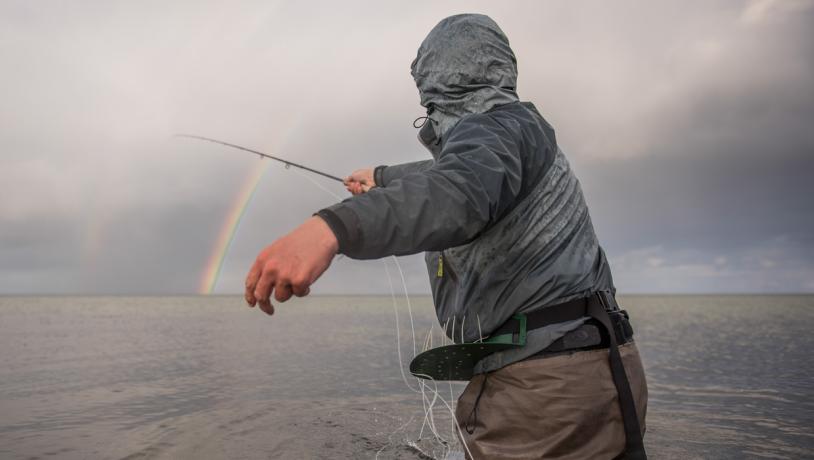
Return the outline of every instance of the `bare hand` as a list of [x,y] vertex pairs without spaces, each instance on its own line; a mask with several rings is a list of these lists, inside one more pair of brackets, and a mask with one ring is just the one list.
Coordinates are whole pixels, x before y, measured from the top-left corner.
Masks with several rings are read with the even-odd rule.
[[353,172],[350,176],[346,177],[343,181],[348,191],[354,195],[358,195],[369,191],[371,188],[376,186],[374,178],[374,171],[371,167],[366,169],[360,169]]
[[287,235],[279,239],[261,251],[246,278],[245,300],[253,308],[256,304],[266,313],[270,315],[275,311],[270,301],[272,293],[277,301],[284,302],[294,295],[301,297],[309,293],[310,287],[329,266],[338,250],[338,243],[336,237],[328,226],[320,217],[314,216]]

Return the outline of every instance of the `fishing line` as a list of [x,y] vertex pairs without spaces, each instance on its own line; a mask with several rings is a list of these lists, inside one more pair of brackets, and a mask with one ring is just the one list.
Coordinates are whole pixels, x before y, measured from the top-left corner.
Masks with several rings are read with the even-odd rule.
[[[397,308],[398,304],[392,278],[386,260],[382,260],[388,281],[394,309],[396,332],[397,351],[400,371],[405,385],[412,391],[417,393],[420,391],[409,384],[405,373],[400,341],[400,331],[398,310]],[[416,345],[414,325],[410,301],[405,279],[399,261],[395,256],[391,256],[396,266],[401,277],[410,320],[413,342],[413,358],[416,354]],[[337,199],[341,201],[342,197],[326,188],[309,176],[294,170],[293,172],[306,179],[325,192]]]
[[[424,429],[425,426],[429,427],[430,431],[436,439],[443,444],[446,442],[437,431],[435,427],[434,420],[434,415],[432,410],[435,403],[438,397],[438,393],[436,392],[433,397],[432,401],[426,404],[426,400],[423,400],[425,409],[424,417],[420,431],[419,430],[418,440],[421,440]],[[422,394],[423,397],[423,391]]]
[[[473,458],[471,452],[466,443],[463,439],[463,433],[460,426],[457,421],[454,417],[454,411],[444,399],[440,398],[442,402],[453,416],[453,420],[455,421],[455,425],[460,436],[461,443],[464,447],[466,451],[469,456],[468,458]],[[435,380],[431,376],[422,374],[416,374],[419,376],[436,383],[436,388],[435,393],[438,394],[437,389],[437,384]]]
[[[452,381],[448,381],[450,396],[450,401],[453,402],[453,408],[454,406],[454,395]],[[451,419],[450,432],[454,434],[455,432],[455,420],[454,413],[452,418],[451,416]]]
[[[396,329],[397,352],[401,376],[407,388],[414,392],[420,392],[422,396],[422,404],[424,408],[424,417],[418,438],[420,440],[424,427],[428,426],[436,441],[445,446],[445,451],[449,451],[449,441],[439,433],[434,420],[434,410],[436,402],[440,399],[446,408],[451,408],[438,391],[436,381],[434,390],[430,390],[434,394],[431,401],[424,391],[425,387],[430,389],[422,379],[416,379],[419,386],[419,391],[412,387],[409,383],[404,372],[404,365],[400,342],[400,330],[396,296],[392,278],[386,260],[382,260],[387,278],[393,303]],[[404,273],[397,257],[391,256],[399,274],[403,289],[411,328],[413,351],[413,358],[416,354],[416,339],[412,307]],[[309,176],[297,171],[293,171],[335,198],[341,201],[341,197],[329,190]],[[451,381],[449,385],[451,397],[451,402],[454,398]],[[452,409],[450,413],[453,423],[455,423],[455,415]],[[454,318],[453,320],[453,335],[454,333]],[[430,328],[430,341],[432,330]]]
[[388,436],[388,443],[380,448],[376,453],[375,460],[378,460],[379,456],[385,449],[389,447],[393,444],[392,437],[394,434],[402,430],[409,424],[413,421],[415,417],[411,416],[407,421],[394,431]]
[[432,347],[431,335],[432,331],[432,327],[429,328],[431,329],[429,329],[423,345],[422,352],[427,350]]
[[[453,407],[440,394],[436,381],[430,378],[435,388],[430,388],[422,378],[415,377],[420,389],[416,389],[410,385],[404,371],[404,366],[400,342],[400,331],[396,295],[392,278],[386,260],[381,260],[384,264],[394,308],[398,360],[402,378],[407,388],[414,392],[421,393],[424,410],[424,418],[418,437],[420,441],[425,426],[429,427],[430,431],[437,442],[444,446],[444,457],[451,451],[451,445],[437,430],[434,419],[434,410],[436,402],[440,400],[443,405],[449,412],[452,419],[452,427],[456,428],[460,435],[458,438],[471,459],[471,453],[463,438],[463,434],[457,421]],[[403,270],[396,256],[391,256],[399,274],[403,290],[410,322],[414,358],[417,354],[414,321],[411,302]],[[269,157],[275,160],[309,171],[343,182],[341,179],[309,168],[238,146],[207,138],[187,135],[178,135],[182,137],[191,137],[221,144],[258,154],[264,157]],[[341,201],[343,198],[309,176],[297,170],[291,170],[334,198]],[[449,385],[451,397],[450,402],[454,399],[451,381]],[[431,401],[426,393],[425,389],[434,394]],[[431,345],[432,337],[432,326],[428,334]],[[406,424],[393,432],[390,436],[403,429]],[[384,449],[380,449],[377,455]]]
[[393,284],[392,278],[390,274],[389,269],[385,261],[383,261],[390,288],[394,311],[396,332],[396,338],[398,354],[399,367],[404,384],[412,391],[417,393],[420,391],[412,387],[408,381],[404,369],[404,364],[402,358],[400,340],[400,335],[399,318],[397,306],[398,305]]
[[329,194],[341,202],[343,199],[342,197],[330,190],[310,176],[299,171],[295,170],[290,170],[301,177],[306,179],[314,185],[323,191]]
[[413,344],[413,357],[417,356],[416,355],[416,345],[415,332],[412,312],[410,300],[406,283],[404,275],[401,266],[398,262],[398,259],[394,256],[392,256],[398,270],[401,279],[410,320]]
[[[451,447],[445,438],[439,434],[436,428],[434,418],[434,408],[436,401],[440,400],[449,411],[453,421],[459,432],[461,441],[467,452],[471,454],[455,418],[454,410],[440,394],[437,387],[437,382],[433,381],[435,388],[430,388],[422,379],[417,378],[424,408],[425,414],[418,440],[420,440],[425,426],[429,426],[430,430],[437,441],[443,445],[445,456],[450,452]],[[259,151],[224,141],[197,135],[178,133],[174,137],[182,137],[214,143],[258,155],[261,159],[266,158],[283,163],[288,170],[292,166],[298,169],[316,174],[338,182],[344,183],[343,179],[316,169]],[[397,350],[400,370],[404,383],[411,391],[419,392],[409,384],[404,371],[404,367],[400,343],[400,330],[398,322],[398,312],[395,291],[386,261],[383,261],[388,279],[394,306],[396,321]],[[411,303],[405,277],[398,259],[393,255],[393,260],[399,273],[407,306],[411,329],[413,350],[413,357],[416,357],[416,341],[414,321]],[[310,177],[294,169],[293,171],[336,199],[342,201],[341,197]],[[424,389],[430,390],[433,394],[433,400],[429,401]],[[430,344],[432,339],[432,329],[430,329]],[[450,390],[452,399],[452,386],[450,382]],[[453,335],[454,333],[454,318],[453,320]],[[442,343],[446,341],[442,336]],[[394,433],[402,429],[398,428]],[[454,335],[452,340],[454,344]]]

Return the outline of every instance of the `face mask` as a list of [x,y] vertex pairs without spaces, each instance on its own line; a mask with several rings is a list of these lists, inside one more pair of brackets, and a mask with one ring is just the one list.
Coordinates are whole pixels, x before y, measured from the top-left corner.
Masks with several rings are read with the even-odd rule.
[[[421,144],[425,146],[435,158],[440,154],[441,146],[441,139],[437,132],[436,122],[427,116],[416,118],[413,124],[414,127],[419,128],[418,139]],[[428,111],[428,115],[433,111],[431,107]]]

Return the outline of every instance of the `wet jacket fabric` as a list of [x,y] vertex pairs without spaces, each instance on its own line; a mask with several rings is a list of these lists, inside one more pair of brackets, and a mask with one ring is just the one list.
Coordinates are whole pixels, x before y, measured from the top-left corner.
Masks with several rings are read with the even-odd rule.
[[[515,101],[516,66],[505,36],[489,18],[477,15],[459,15],[441,21],[422,44],[412,70],[429,118],[418,137],[434,156],[432,160],[376,168],[377,187],[319,212],[337,236],[340,253],[353,258],[368,259],[424,252],[438,319],[451,332],[454,326],[456,341],[473,341],[491,333],[515,313],[528,312],[603,290],[614,290],[609,267],[596,238],[580,186],[557,143],[554,131],[532,104]],[[494,370],[538,352],[585,320],[581,319],[529,331],[526,347],[494,354],[479,362],[476,373]],[[475,57],[467,61],[456,56],[456,52]]]

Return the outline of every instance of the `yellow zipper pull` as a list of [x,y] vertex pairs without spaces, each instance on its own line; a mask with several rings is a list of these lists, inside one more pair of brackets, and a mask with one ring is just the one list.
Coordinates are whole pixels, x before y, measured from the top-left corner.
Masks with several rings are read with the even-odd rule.
[[443,255],[439,254],[438,260],[437,277],[438,278],[442,278],[443,276]]

